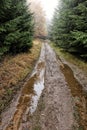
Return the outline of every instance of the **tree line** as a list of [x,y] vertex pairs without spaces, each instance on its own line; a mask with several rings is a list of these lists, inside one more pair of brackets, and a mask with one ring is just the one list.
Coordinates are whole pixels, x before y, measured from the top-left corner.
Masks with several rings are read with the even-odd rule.
[[45,13],[42,8],[41,4],[38,0],[37,2],[34,0],[1,0],[0,5],[0,57],[2,57],[4,55],[11,53],[11,54],[15,54],[20,52],[24,52],[28,50],[32,47],[32,42],[34,37],[40,35],[45,35],[46,33],[46,26],[45,28],[46,22],[45,17]]
[[26,3],[26,0],[1,0],[0,5],[0,57],[5,54],[10,53],[14,54],[17,53],[22,52],[27,50],[32,46],[33,32],[34,25],[33,20],[33,16],[29,9],[29,8]]
[[77,55],[83,58],[86,58],[87,60],[87,0],[61,0],[60,3],[56,9],[54,15],[50,28],[50,39],[58,46],[64,49],[64,50]]

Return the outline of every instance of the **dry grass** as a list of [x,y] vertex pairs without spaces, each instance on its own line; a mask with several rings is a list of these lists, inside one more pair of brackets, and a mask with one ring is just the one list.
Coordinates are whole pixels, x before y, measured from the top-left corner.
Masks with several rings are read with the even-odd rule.
[[79,59],[73,55],[67,52],[66,52],[59,48],[54,45],[56,44],[51,43],[52,48],[53,48],[58,55],[62,58],[63,58],[67,59],[65,60],[77,66],[81,69],[87,74],[87,63],[83,61],[80,59]]
[[2,63],[0,63],[0,113],[5,106],[6,106],[6,102],[10,102],[8,101],[11,100],[11,96],[18,90],[16,89],[20,89],[21,88],[17,88],[17,86],[18,82],[23,80],[27,75],[27,74],[31,73],[32,70],[34,66],[35,62],[38,58],[40,53],[41,43],[39,40],[35,40],[33,43],[33,47],[31,48],[30,52],[26,53],[22,53],[17,55],[13,57],[14,56],[6,56]]

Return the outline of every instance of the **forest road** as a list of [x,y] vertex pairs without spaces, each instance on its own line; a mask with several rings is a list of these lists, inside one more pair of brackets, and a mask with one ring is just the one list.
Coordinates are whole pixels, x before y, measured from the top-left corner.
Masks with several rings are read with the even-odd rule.
[[[1,125],[0,126],[0,130],[73,130],[73,128],[76,124],[74,117],[74,111],[73,109],[74,105],[70,90],[63,74],[61,71],[60,66],[64,67],[59,59],[58,60],[55,53],[48,43],[43,43],[40,57],[30,78],[24,86],[21,93],[17,104],[15,107],[15,110],[12,110],[14,107],[10,108],[11,112],[12,115],[8,116],[9,113],[8,112],[3,114],[2,115],[3,120]],[[9,122],[4,121],[4,119],[5,117],[8,121]]]

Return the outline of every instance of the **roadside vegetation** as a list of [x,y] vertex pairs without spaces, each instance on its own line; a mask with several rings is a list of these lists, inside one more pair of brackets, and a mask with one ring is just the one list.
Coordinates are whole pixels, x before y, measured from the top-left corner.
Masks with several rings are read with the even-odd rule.
[[59,4],[57,8],[56,8],[52,22],[50,26],[50,39],[59,47],[63,49],[67,52],[73,53],[74,54],[79,57],[81,57],[86,60],[87,60],[87,1],[85,0],[61,0],[60,3],[60,7]]
[[40,41],[36,40],[33,43],[33,47],[31,48],[29,52],[25,53],[21,53],[15,56],[9,56],[8,54],[0,65],[0,113],[1,113],[3,109],[7,106],[12,99],[15,94],[17,94],[17,91],[21,89],[20,88],[24,85],[19,85],[21,84],[21,80],[22,82],[28,74],[29,75],[32,71],[35,64],[38,58],[40,53],[41,43]]
[[63,57],[66,61],[71,63],[75,65],[80,69],[82,69],[87,75],[87,62],[83,61],[82,59],[75,56],[76,55],[70,54],[70,53],[65,51],[61,48],[57,46],[53,43],[51,41],[51,44],[50,44],[53,49],[54,49],[56,53],[62,60]]
[[[37,60],[39,56],[41,45],[41,41],[39,40],[35,40],[34,38],[41,34],[42,35],[44,35],[46,32],[46,28],[42,26],[44,24],[45,27],[45,15],[40,3],[36,4],[36,3],[34,0],[33,2],[25,0],[5,0],[1,0],[0,7],[0,114],[9,103],[17,92],[18,91],[20,91],[20,88],[24,86],[19,84],[26,78],[26,76],[30,74],[33,68],[35,63]],[[38,13],[41,11],[43,13]],[[34,22],[37,21],[38,21],[38,23]],[[42,21],[38,20],[41,19]],[[30,5],[31,2],[31,7]],[[38,25],[38,29],[37,27]],[[38,35],[37,33],[38,31]]]

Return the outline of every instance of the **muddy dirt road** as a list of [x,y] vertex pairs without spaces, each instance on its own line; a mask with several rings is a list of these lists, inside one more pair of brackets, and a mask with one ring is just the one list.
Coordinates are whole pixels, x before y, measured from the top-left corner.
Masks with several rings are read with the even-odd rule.
[[60,68],[62,67],[63,68],[64,67],[60,60],[57,58],[56,57],[55,53],[50,46],[46,43],[42,45],[41,54],[39,59],[30,77],[26,82],[23,87],[23,88],[20,93],[17,94],[11,104],[9,108],[1,115],[2,119],[2,121],[0,125],[0,130],[74,130],[78,125],[75,119],[74,114],[74,104],[73,99],[71,94],[71,90],[70,90],[63,74]]

